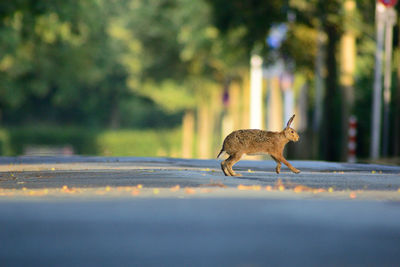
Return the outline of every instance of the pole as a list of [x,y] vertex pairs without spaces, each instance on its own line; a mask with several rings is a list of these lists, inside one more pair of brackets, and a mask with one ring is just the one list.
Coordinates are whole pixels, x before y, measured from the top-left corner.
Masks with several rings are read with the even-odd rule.
[[[340,82],[342,94],[342,115],[341,119],[342,129],[342,135],[345,136],[349,130],[349,124],[348,123],[350,115],[353,110],[354,100],[354,78],[356,58],[356,41],[353,22],[352,20],[356,11],[356,2],[353,0],[346,0],[344,3],[344,32],[340,41]],[[346,144],[345,139],[342,142],[342,149],[341,158],[345,160],[347,156],[345,152]]]
[[324,49],[324,43],[326,38],[323,33],[321,28],[319,26],[318,31],[317,40],[317,49],[315,65],[315,71],[316,75],[315,80],[315,88],[316,92],[315,101],[315,106],[313,124],[313,129],[315,133],[319,132],[322,119],[323,108],[324,86],[323,80],[324,80],[323,74],[324,62],[324,56],[325,58]]
[[383,48],[385,9],[384,5],[378,2],[376,4],[376,23],[377,27],[376,38],[375,70],[374,80],[373,95],[372,118],[371,136],[372,138],[370,150],[370,154],[372,159],[376,159],[379,157],[381,120],[381,110],[382,88],[381,84],[382,78],[382,62]]
[[281,126],[285,127],[286,123],[294,113],[293,109],[294,107],[294,95],[292,86],[293,84],[293,74],[287,71],[285,71],[281,76],[281,88],[283,92],[284,113],[283,124],[285,124]]
[[396,11],[392,8],[387,8],[386,14],[385,45],[385,61],[384,84],[384,94],[383,123],[383,149],[382,153],[384,157],[388,155],[388,151],[390,135],[389,131],[390,125],[389,125],[391,94],[391,81],[392,71],[391,67],[392,57],[393,27],[396,21]]
[[250,128],[257,129],[262,129],[262,58],[257,55],[252,55],[251,59],[250,82]]
[[[393,155],[399,157],[400,155],[400,123],[395,123],[394,125],[394,143],[393,147],[394,147]],[[395,98],[394,102],[396,103],[400,103],[400,82],[399,84],[400,78],[400,64],[398,61],[397,66],[397,84],[396,89]],[[396,106],[395,104],[394,119],[395,122],[399,122],[400,120],[400,105],[398,104]],[[398,33],[398,45],[400,48],[400,30]]]
[[350,115],[348,125],[349,123],[348,132],[348,147],[347,162],[351,163],[355,163],[356,161],[356,149],[357,129],[357,120],[355,116],[351,116]]

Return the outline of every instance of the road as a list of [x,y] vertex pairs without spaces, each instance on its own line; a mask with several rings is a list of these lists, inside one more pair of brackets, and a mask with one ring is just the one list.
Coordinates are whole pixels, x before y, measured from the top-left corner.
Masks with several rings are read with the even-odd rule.
[[400,266],[400,167],[392,166],[299,161],[291,163],[303,173],[293,175],[286,167],[278,176],[274,171],[274,164],[270,161],[240,161],[236,169],[244,175],[240,178],[223,176],[217,160],[195,160],[152,158],[40,157],[24,158],[0,158],[0,266]]
[[290,183],[303,185],[315,188],[327,188],[332,187],[336,190],[361,190],[396,191],[400,186],[400,167],[379,165],[338,163],[307,161],[292,161],[293,166],[303,171],[299,174],[294,174],[284,165],[280,175],[275,173],[275,164],[272,160],[266,161],[241,161],[234,166],[244,177],[227,177],[223,175],[217,160],[202,160],[159,158],[144,158],[76,157],[22,157],[14,158],[0,157],[0,187],[9,189],[36,188],[59,188],[65,185],[72,187],[89,188],[109,186],[131,186],[139,184],[149,188],[156,187],[165,188],[177,185],[184,187],[197,187],[213,183],[221,183],[230,188],[236,188],[239,184],[250,185],[272,186],[280,179]]

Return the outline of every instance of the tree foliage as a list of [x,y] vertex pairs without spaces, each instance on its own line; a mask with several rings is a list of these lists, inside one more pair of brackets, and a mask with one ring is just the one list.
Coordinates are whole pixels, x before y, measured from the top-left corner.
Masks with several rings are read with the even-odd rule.
[[119,1],[93,0],[74,2],[20,0],[18,1],[2,2],[0,18],[0,53],[0,109],[3,123],[18,123],[40,121],[76,123],[94,125],[130,125],[126,116],[145,117],[142,121],[151,121],[149,110],[159,110],[160,124],[169,116],[176,117],[182,110],[195,108],[198,95],[206,95],[208,91],[213,90],[226,75],[236,76],[237,69],[246,64],[247,60],[236,39],[244,33],[239,30],[233,32],[224,39],[219,31],[212,23],[210,6],[204,1],[175,0],[161,1],[154,0],[148,1],[129,0]]
[[272,24],[286,20],[287,3],[285,6],[285,1],[275,0],[264,1],[252,0],[247,1],[235,0],[230,1],[224,0],[209,0],[210,3],[213,7],[213,16],[216,26],[225,34],[230,32],[239,30],[243,32],[242,36],[240,38],[241,45],[246,48],[247,52],[250,53],[255,49],[262,50],[267,47],[264,44],[270,28]]

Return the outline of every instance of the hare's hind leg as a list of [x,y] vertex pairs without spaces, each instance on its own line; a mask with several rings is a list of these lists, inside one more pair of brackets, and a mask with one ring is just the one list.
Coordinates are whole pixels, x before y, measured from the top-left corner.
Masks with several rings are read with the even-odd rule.
[[271,156],[273,159],[277,164],[276,169],[276,173],[279,174],[280,172],[281,166],[281,162],[275,157],[271,155]]
[[299,170],[294,167],[281,155],[279,156],[275,156],[277,159],[278,160],[285,164],[292,172],[296,173],[300,173],[300,170]]
[[235,155],[230,155],[230,157],[225,161],[225,165],[226,169],[230,175],[231,176],[242,176],[241,174],[234,172],[232,168],[234,164],[238,162],[241,158],[242,154],[233,154]]
[[225,160],[221,162],[221,168],[223,172],[225,175],[226,176],[231,176],[231,175],[228,170],[226,164],[227,166],[226,161],[227,160]]

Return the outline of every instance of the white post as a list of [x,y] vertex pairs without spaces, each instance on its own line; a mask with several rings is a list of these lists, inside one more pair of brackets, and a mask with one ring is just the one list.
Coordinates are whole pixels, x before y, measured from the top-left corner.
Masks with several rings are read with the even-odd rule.
[[293,77],[292,73],[284,72],[281,77],[281,87],[283,91],[284,114],[282,129],[283,128],[285,127],[287,122],[294,113],[294,96],[292,87],[293,81]]
[[370,154],[372,159],[376,159],[379,157],[381,120],[381,115],[382,83],[381,85],[382,77],[382,64],[383,46],[384,32],[385,8],[383,4],[376,2],[376,24],[377,26],[376,39],[375,69],[373,95],[372,117],[371,138],[372,138],[370,150]]
[[251,59],[250,80],[250,128],[255,129],[262,129],[262,78],[263,80],[262,73],[262,63],[263,61],[261,57],[257,55],[252,55]]

